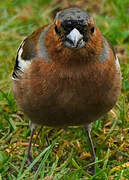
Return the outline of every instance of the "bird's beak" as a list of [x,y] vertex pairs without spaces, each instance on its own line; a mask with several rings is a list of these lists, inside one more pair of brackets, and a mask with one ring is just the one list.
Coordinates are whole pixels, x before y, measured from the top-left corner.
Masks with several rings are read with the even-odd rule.
[[72,31],[71,29],[71,32],[66,36],[68,40],[72,45],[73,47],[77,47],[79,43],[83,38],[83,36],[75,27]]

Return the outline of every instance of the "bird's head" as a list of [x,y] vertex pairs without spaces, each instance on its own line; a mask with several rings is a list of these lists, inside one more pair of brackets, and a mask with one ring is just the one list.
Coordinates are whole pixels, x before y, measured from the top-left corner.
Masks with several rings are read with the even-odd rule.
[[70,8],[68,9],[63,10],[59,12],[58,12],[55,18],[55,31],[57,35],[61,40],[63,43],[65,47],[72,49],[79,49],[85,47],[89,40],[91,36],[93,36],[95,32],[95,26],[93,20],[86,11],[76,8]]

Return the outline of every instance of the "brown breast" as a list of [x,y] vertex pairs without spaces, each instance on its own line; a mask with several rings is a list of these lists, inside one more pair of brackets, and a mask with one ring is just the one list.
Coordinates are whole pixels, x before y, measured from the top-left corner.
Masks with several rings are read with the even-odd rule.
[[82,66],[68,66],[61,64],[57,64],[54,62],[47,63],[41,60],[33,60],[28,70],[26,70],[21,80],[13,82],[13,91],[17,102],[24,111],[31,119],[34,123],[41,124],[51,126],[58,126],[81,125],[85,125],[91,122],[96,120],[103,115],[113,107],[119,96],[120,92],[120,73],[117,69],[115,65],[114,60],[110,58],[111,59],[102,63],[96,61],[92,61],[89,63]]

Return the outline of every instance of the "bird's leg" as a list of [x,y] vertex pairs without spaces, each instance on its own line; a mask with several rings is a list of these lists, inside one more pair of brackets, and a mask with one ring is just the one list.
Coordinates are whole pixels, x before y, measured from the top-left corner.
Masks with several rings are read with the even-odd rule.
[[[91,163],[94,163],[96,159],[96,157],[93,143],[92,138],[90,133],[91,133],[92,124],[89,124],[91,125],[87,125],[89,126],[85,128],[85,129],[88,139],[90,145],[90,149],[92,158]],[[89,172],[90,170],[90,174],[93,175],[97,172],[96,171],[95,164],[91,165],[88,169]]]
[[[27,156],[27,162],[29,166],[33,161],[33,159],[31,153],[32,146],[33,136],[34,133],[36,128],[36,124],[35,124],[31,122],[30,121],[30,126],[31,130],[29,143],[28,147]],[[33,171],[37,171],[38,168],[40,163],[36,163],[33,167],[32,169]],[[40,131],[42,128],[43,127],[41,127],[38,133],[39,136]]]
[[33,160],[31,153],[32,146],[33,136],[35,129],[36,129],[36,125],[34,123],[30,122],[30,126],[31,130],[29,143],[28,147],[27,156],[27,160],[28,164],[31,164]]

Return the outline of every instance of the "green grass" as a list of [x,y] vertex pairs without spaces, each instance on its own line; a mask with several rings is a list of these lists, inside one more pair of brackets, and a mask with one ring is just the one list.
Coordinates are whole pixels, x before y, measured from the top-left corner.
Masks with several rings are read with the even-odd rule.
[[[90,155],[86,136],[82,128],[78,127],[72,127],[65,129],[53,129],[49,127],[44,127],[38,137],[38,131],[36,131],[34,138],[36,142],[36,146],[33,148],[33,152],[35,159],[33,163],[28,167],[26,163],[26,154],[30,131],[28,127],[28,118],[23,116],[23,114],[16,104],[11,91],[11,75],[15,62],[16,52],[19,45],[23,39],[37,28],[50,22],[51,22],[53,12],[60,7],[64,7],[64,1],[60,4],[52,5],[52,1],[42,0],[35,1],[27,0],[5,0],[0,2],[0,179],[18,180],[23,179],[43,179],[47,176],[53,176],[54,180],[106,180],[110,179],[117,180],[124,180],[129,179],[129,15],[128,11],[129,7],[129,0],[110,0],[96,1],[94,0],[83,4],[83,8],[90,11],[104,35],[111,41],[115,48],[121,64],[122,76],[122,89],[120,98],[113,110],[114,113],[110,113],[93,124],[92,135],[96,151],[97,160],[96,165],[97,172],[95,176],[91,177],[84,169],[89,165],[90,159]],[[39,161],[41,163],[36,173],[31,171],[32,166]],[[77,4],[77,1],[73,0],[74,4]]]

